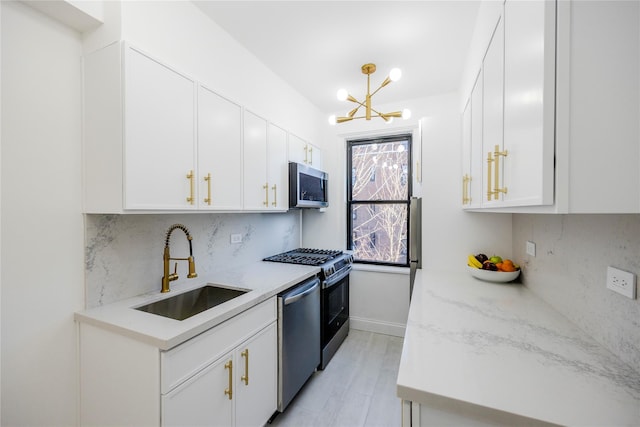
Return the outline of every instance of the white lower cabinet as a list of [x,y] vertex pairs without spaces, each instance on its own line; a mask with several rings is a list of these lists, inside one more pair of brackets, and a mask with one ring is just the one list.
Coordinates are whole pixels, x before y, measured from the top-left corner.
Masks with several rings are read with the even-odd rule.
[[171,426],[199,425],[205,426],[262,426],[276,410],[276,396],[277,378],[275,368],[277,362],[275,345],[277,337],[276,323],[273,323],[253,337],[244,342],[234,350],[226,354],[168,393],[162,396],[162,426]]
[[139,340],[86,323],[79,323],[80,385],[80,426],[102,425],[117,426],[263,426],[277,409],[277,305],[275,296],[223,322],[168,350],[162,350],[143,339]]

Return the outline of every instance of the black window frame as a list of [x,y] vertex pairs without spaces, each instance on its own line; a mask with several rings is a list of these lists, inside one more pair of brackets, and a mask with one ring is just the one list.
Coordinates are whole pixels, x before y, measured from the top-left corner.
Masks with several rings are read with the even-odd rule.
[[[397,134],[357,139],[346,140],[347,154],[347,176],[350,178],[347,180],[346,201],[347,233],[347,250],[354,250],[353,235],[353,221],[352,214],[354,205],[363,204],[371,205],[400,204],[406,205],[406,231],[407,251],[406,262],[400,263],[381,261],[363,260],[354,258],[354,263],[385,266],[404,267],[409,267],[410,263],[408,254],[409,236],[410,216],[409,212],[411,199],[413,193],[412,184],[412,159],[413,135],[410,133]],[[368,145],[394,142],[407,141],[407,199],[393,200],[353,200],[353,184],[352,147],[360,145]]]

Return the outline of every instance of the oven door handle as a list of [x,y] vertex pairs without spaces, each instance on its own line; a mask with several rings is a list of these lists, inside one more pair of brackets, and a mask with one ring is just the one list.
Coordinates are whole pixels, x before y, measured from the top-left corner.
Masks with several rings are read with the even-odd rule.
[[351,272],[352,266],[348,265],[338,272],[331,276],[326,280],[322,282],[322,288],[325,289],[329,288],[339,282]]
[[297,289],[290,293],[283,295],[283,304],[286,305],[292,304],[312,293],[318,288],[320,281],[316,278],[303,285],[302,285]]

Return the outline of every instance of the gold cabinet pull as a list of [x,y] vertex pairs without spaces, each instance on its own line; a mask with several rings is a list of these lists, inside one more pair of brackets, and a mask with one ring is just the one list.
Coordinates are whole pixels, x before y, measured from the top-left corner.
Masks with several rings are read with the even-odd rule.
[[309,163],[308,158],[308,152],[309,148],[308,145],[305,145],[304,149],[305,153],[305,156],[304,163],[307,164]]
[[274,202],[273,200],[272,205],[272,206],[276,207],[277,205],[277,188],[275,183],[272,187],[273,193]]
[[241,352],[241,356],[245,358],[245,374],[241,376],[241,380],[242,382],[243,380],[248,387],[249,381],[249,353],[248,349],[245,349],[245,350]]
[[224,365],[225,369],[229,369],[228,382],[228,387],[225,391],[225,395],[228,395],[228,399],[232,401],[233,389],[233,367],[232,360],[230,360]]
[[262,188],[265,190],[265,201],[263,201],[263,205],[267,206],[268,208],[269,203],[268,198],[269,190],[268,183],[265,183]]
[[188,180],[189,178],[190,184],[190,196],[186,199],[189,204],[193,205],[195,201],[194,198],[194,174],[192,169],[186,176]]
[[494,161],[492,152],[488,152],[487,157],[487,201],[490,201],[493,194],[491,182],[492,176],[492,165]]
[[211,205],[212,201],[211,194],[211,174],[209,173],[204,178],[204,179],[207,183],[207,197],[203,199],[206,204]]
[[471,180],[471,177],[467,174],[466,173],[463,177],[462,204],[465,205],[470,203],[471,202],[471,198],[469,196],[469,184]]
[[309,147],[310,159],[309,164],[313,164],[313,147]]
[[500,147],[497,145],[495,145],[494,152],[495,169],[494,174],[494,178],[495,178],[493,194],[494,196],[494,200],[498,200],[500,193],[507,193],[507,187],[500,188],[499,185],[500,181],[499,180],[499,160],[500,156],[504,157],[508,157],[508,150],[500,151]]

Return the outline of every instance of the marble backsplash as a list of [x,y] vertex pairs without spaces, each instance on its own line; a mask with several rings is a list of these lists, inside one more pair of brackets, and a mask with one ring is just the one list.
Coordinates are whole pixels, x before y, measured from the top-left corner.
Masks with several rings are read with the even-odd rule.
[[[640,372],[640,299],[629,299],[606,288],[606,274],[608,265],[636,274],[640,274],[640,215],[591,215],[513,215],[513,256],[523,267],[523,283],[556,309],[638,372]],[[525,246],[528,240],[536,243],[536,257],[526,255]]]
[[[199,277],[205,277],[213,271],[236,267],[262,259],[267,256],[297,248],[300,244],[300,212],[293,211],[286,213],[242,213],[137,215],[85,215],[85,258],[86,308],[92,308],[138,295],[160,289],[163,272],[163,252],[167,231],[172,224],[179,223],[185,225],[192,236],[193,252]],[[187,257],[189,252],[187,240],[183,232],[178,229],[171,233],[170,245],[172,257]],[[178,273],[180,277],[174,284],[185,282],[188,268],[186,261],[178,261]],[[242,242],[231,244],[230,234],[242,234]],[[174,260],[170,269],[174,270]]]

